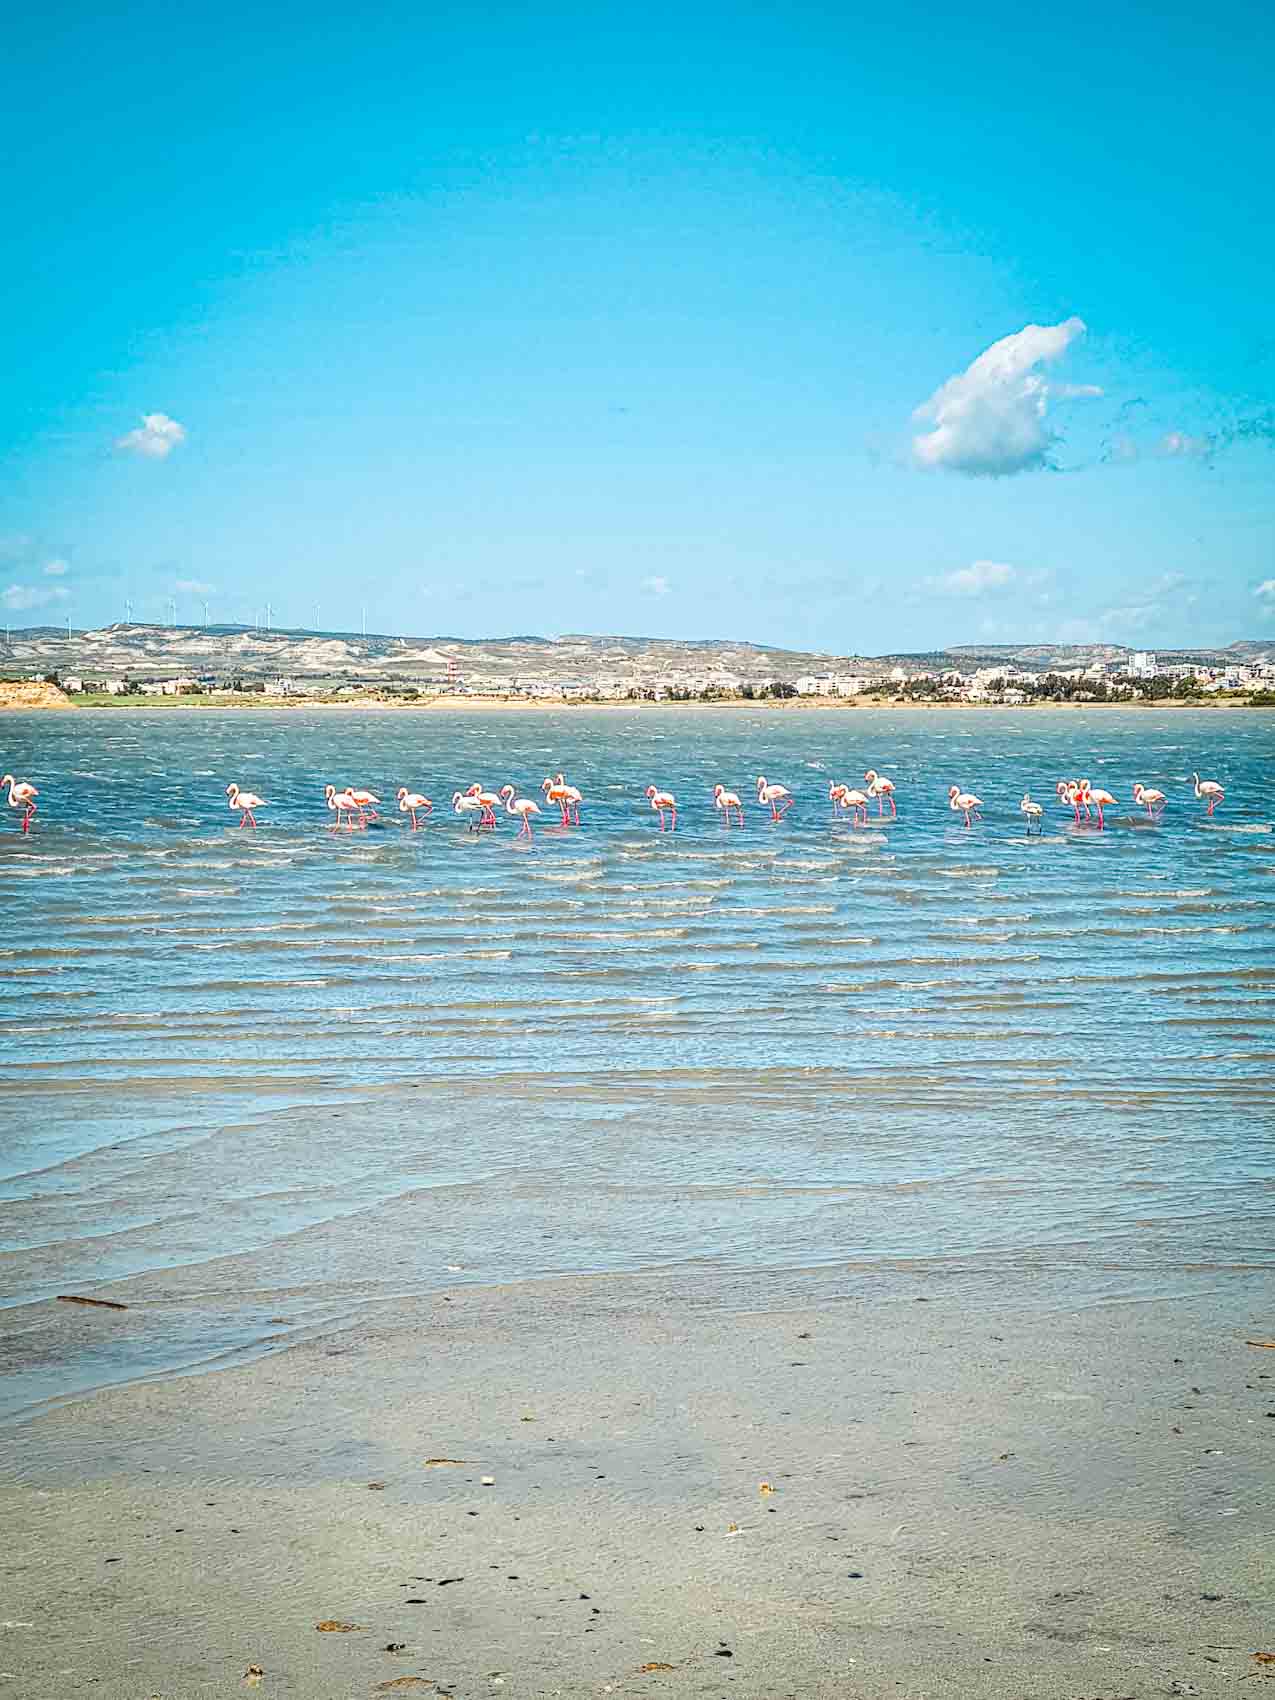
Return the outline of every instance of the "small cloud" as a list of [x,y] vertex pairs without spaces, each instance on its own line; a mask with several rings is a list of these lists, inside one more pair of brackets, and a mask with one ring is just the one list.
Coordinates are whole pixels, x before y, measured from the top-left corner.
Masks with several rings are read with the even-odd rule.
[[1270,607],[1275,608],[1275,578],[1270,578],[1259,584],[1252,593],[1255,597],[1267,603]]
[[6,610],[15,612],[26,611],[51,604],[68,601],[70,593],[63,587],[44,588],[13,584],[9,585],[0,595],[0,602]]
[[143,425],[117,440],[116,447],[122,451],[133,452],[148,458],[165,459],[186,437],[186,430],[180,423],[163,413],[154,413],[143,416]]
[[660,576],[654,576],[644,579],[641,583],[640,588],[644,594],[658,597],[662,597],[670,593],[671,586],[667,578]]
[[175,581],[174,591],[179,594],[186,594],[194,596],[206,596],[214,594],[218,588],[213,584],[194,579],[182,579]]
[[918,464],[976,476],[1005,476],[1048,466],[1049,451],[1058,438],[1046,424],[1049,401],[1091,398],[1102,394],[1096,386],[1050,385],[1035,369],[1043,363],[1058,359],[1075,339],[1085,334],[1085,322],[1074,316],[1052,327],[1031,324],[989,346],[965,371],[948,379],[914,414],[915,419],[933,421],[933,429],[913,439],[913,449]]
[[63,577],[69,572],[69,565],[65,560],[55,559],[48,562],[43,569],[44,575],[50,577]]
[[1157,445],[1157,452],[1162,456],[1170,458],[1204,458],[1212,453],[1214,445],[1209,437],[1192,435],[1184,432],[1174,431],[1166,434]]
[[942,594],[970,596],[982,596],[991,591],[1003,589],[1014,583],[1021,576],[1012,565],[988,560],[979,560],[964,568],[957,569],[926,581],[927,587]]

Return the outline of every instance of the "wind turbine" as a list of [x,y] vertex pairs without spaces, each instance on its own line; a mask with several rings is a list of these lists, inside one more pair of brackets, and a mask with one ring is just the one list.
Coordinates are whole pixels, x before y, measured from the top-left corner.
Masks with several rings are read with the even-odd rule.
[[274,612],[273,606],[268,600],[265,606],[266,631],[270,633],[272,617]]
[[126,622],[131,625],[133,622],[133,602],[131,598],[126,598]]
[[170,596],[168,603],[170,618],[170,627],[175,628],[177,623],[176,608],[176,602],[175,597]]
[[209,622],[209,604],[207,600],[203,601],[204,623],[205,629],[207,629]]
[[367,634],[366,617],[366,605],[362,605],[362,634],[365,639]]

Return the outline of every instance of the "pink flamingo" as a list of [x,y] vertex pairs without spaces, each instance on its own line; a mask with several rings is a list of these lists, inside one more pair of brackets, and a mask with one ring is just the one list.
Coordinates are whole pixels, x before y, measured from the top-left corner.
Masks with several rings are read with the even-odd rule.
[[658,811],[661,822],[661,831],[666,830],[666,811],[671,813],[671,830],[676,831],[677,815],[677,807],[675,798],[672,793],[657,789],[653,784],[646,788],[645,794],[653,810]]
[[1060,802],[1072,807],[1076,825],[1081,825],[1081,816],[1082,786],[1081,782],[1060,780],[1056,787],[1056,793]]
[[339,830],[343,823],[348,830],[353,830],[353,815],[359,812],[359,806],[352,792],[348,789],[338,792],[333,784],[326,784],[325,789],[325,799],[328,807],[335,812],[336,820],[331,830]]
[[1043,807],[1032,800],[1029,793],[1025,793],[1019,805],[1021,811],[1026,818],[1026,829],[1029,834],[1034,823],[1039,834],[1042,830]]
[[1195,797],[1200,798],[1208,798],[1208,806],[1207,813],[1210,817],[1214,812],[1215,807],[1224,800],[1224,789],[1218,782],[1210,780],[1201,781],[1198,772],[1193,774]]
[[894,794],[895,788],[893,781],[879,774],[874,770],[869,770],[863,775],[868,787],[868,794],[878,799],[878,817],[883,815],[885,801],[889,801],[892,817],[897,816]]
[[482,807],[483,812],[478,825],[493,828],[497,825],[496,810],[501,804],[502,798],[500,794],[484,789],[476,781],[468,790],[467,795],[476,798]]
[[554,779],[546,778],[541,787],[549,801],[557,803],[560,808],[563,826],[580,825],[579,806],[583,799],[580,791],[566,782],[563,773],[558,773]]
[[981,800],[971,793],[960,791],[959,786],[953,785],[949,788],[949,806],[953,811],[964,813],[965,827],[970,828],[972,818],[982,819],[980,811],[982,806]]
[[1096,808],[1098,817],[1098,830],[1105,830],[1104,809],[1109,806],[1114,806],[1117,800],[1110,792],[1101,787],[1093,787],[1088,780],[1080,780],[1081,801],[1085,804],[1087,814],[1091,803]]
[[511,784],[501,788],[500,796],[504,801],[507,813],[521,816],[522,826],[518,836],[532,837],[531,817],[540,814],[540,806],[530,799],[516,797],[515,789]]
[[1135,804],[1146,807],[1150,819],[1158,822],[1162,815],[1167,799],[1166,794],[1154,787],[1147,787],[1139,782],[1134,784],[1132,793]]
[[0,780],[0,789],[7,785],[9,789],[8,800],[9,807],[22,809],[21,831],[25,834],[29,832],[31,822],[37,811],[38,788],[26,781],[16,780],[12,774],[6,774]]
[[829,794],[835,808],[853,812],[854,826],[866,826],[868,798],[863,791],[851,788],[843,783],[830,784]]
[[266,800],[249,791],[242,790],[237,783],[232,783],[225,788],[230,810],[240,812],[240,827],[249,826],[255,829],[257,825],[254,812],[256,808],[267,806]]
[[421,794],[409,792],[405,787],[399,787],[397,794],[398,809],[411,815],[413,831],[419,828],[417,816],[418,811],[428,813],[433,809],[432,801]]
[[470,832],[478,830],[485,823],[488,811],[481,798],[470,793],[462,793],[458,791],[453,794],[452,801],[453,811],[458,814],[471,814],[478,813],[480,817],[478,821],[470,820],[468,824]]
[[714,805],[721,812],[725,826],[730,826],[732,809],[738,812],[738,823],[742,828],[744,824],[742,804],[738,794],[727,790],[719,783],[714,788]]
[[777,821],[783,818],[792,806],[794,799],[787,788],[779,784],[770,784],[764,776],[759,776],[757,783],[758,803],[763,806],[770,805],[772,812],[772,820]]
[[349,794],[353,797],[356,807],[360,814],[360,823],[365,826],[368,820],[375,820],[379,818],[375,805],[379,804],[380,799],[369,790],[350,788]]

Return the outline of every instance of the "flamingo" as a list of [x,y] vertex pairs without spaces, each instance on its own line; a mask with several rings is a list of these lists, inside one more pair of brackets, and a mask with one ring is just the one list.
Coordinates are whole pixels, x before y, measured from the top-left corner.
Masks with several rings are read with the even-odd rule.
[[1043,806],[1031,800],[1030,793],[1025,793],[1019,806],[1021,811],[1025,815],[1027,831],[1029,835],[1034,822],[1039,833],[1042,829]]
[[516,797],[515,789],[511,784],[501,788],[500,797],[504,801],[507,813],[521,816],[522,826],[518,836],[532,837],[531,817],[541,812],[540,806],[530,799]]
[[829,795],[835,807],[853,812],[855,826],[863,826],[867,824],[867,812],[868,798],[863,791],[851,788],[843,783],[830,784]]
[[662,831],[666,830],[666,810],[671,813],[671,830],[676,831],[677,811],[676,800],[672,793],[657,789],[653,784],[646,788],[645,794],[650,802],[651,808],[659,813]]
[[376,807],[380,800],[376,795],[365,789],[358,789],[350,788],[349,793],[352,797],[360,815],[361,825],[366,825],[367,820],[374,820],[379,818]]
[[719,783],[714,788],[714,805],[721,811],[724,822],[728,827],[731,823],[731,809],[738,812],[738,824],[742,827],[744,823],[741,799],[736,793],[727,790]]
[[1082,782],[1061,780],[1056,785],[1057,798],[1060,802],[1072,807],[1074,812],[1075,822],[1078,826],[1082,823],[1080,812],[1082,797]]
[[481,798],[471,793],[462,793],[458,791],[453,794],[452,801],[453,811],[458,814],[480,813],[480,821],[469,821],[469,831],[476,831],[485,823],[488,810]]
[[1085,806],[1088,815],[1090,803],[1097,809],[1099,831],[1105,830],[1104,809],[1109,806],[1114,806],[1117,800],[1110,792],[1101,787],[1093,787],[1088,780],[1080,780],[1080,799]]
[[352,792],[348,789],[338,792],[333,784],[326,784],[325,789],[325,799],[328,807],[335,812],[336,818],[332,831],[339,830],[344,821],[347,830],[353,830],[352,815],[359,811],[359,806]]
[[254,813],[255,808],[268,806],[266,800],[249,791],[242,790],[237,783],[231,783],[225,788],[230,810],[240,812],[240,827],[249,826],[255,829],[257,825]]
[[16,780],[12,774],[6,774],[0,780],[0,789],[9,786],[8,803],[10,807],[24,809],[20,828],[23,833],[29,833],[31,821],[37,811],[38,788],[26,781]]
[[758,803],[764,806],[768,804],[772,811],[772,820],[776,821],[781,820],[792,806],[794,800],[789,790],[780,784],[770,784],[763,775],[757,779]]
[[949,787],[949,806],[954,812],[963,812],[967,829],[971,824],[971,817],[982,819],[980,812],[982,801],[971,793],[960,791],[959,786],[953,785]]
[[1208,804],[1207,814],[1211,817],[1216,806],[1224,800],[1224,789],[1218,782],[1210,780],[1201,781],[1198,773],[1193,773],[1194,789],[1196,798],[1208,798]]
[[1140,806],[1145,805],[1149,816],[1154,822],[1161,818],[1167,798],[1165,793],[1153,787],[1147,787],[1140,783],[1133,784],[1133,801]]
[[863,775],[868,788],[868,795],[878,798],[878,818],[884,813],[884,803],[888,800],[890,804],[892,817],[897,815],[894,795],[895,787],[893,781],[879,774],[874,770],[869,770]]
[[399,787],[397,794],[398,809],[411,815],[413,830],[417,830],[419,825],[417,818],[417,811],[428,813],[432,810],[432,801],[421,794],[409,792],[405,787]]
[[580,791],[566,782],[563,774],[559,773],[552,779],[546,778],[542,785],[542,790],[549,801],[557,803],[560,807],[563,826],[580,825],[579,806],[583,799]]
[[484,789],[476,782],[469,787],[467,794],[479,801],[483,812],[478,825],[494,828],[497,823],[495,810],[500,806],[502,799],[500,794]]

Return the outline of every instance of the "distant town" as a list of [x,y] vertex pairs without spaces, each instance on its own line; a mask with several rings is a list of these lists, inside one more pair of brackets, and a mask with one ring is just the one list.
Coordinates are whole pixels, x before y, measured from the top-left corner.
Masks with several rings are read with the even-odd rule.
[[8,632],[0,652],[0,674],[11,683],[45,681],[79,703],[113,703],[150,698],[312,700],[569,702],[883,701],[1021,705],[1038,701],[1113,702],[1225,699],[1275,703],[1275,643],[1238,642],[1222,650],[1135,651],[1119,645],[958,646],[921,655],[839,656],[720,641],[687,642],[614,636],[515,637],[489,640],[426,639],[263,629],[259,627],[165,626],[122,623],[79,632],[47,627]]

